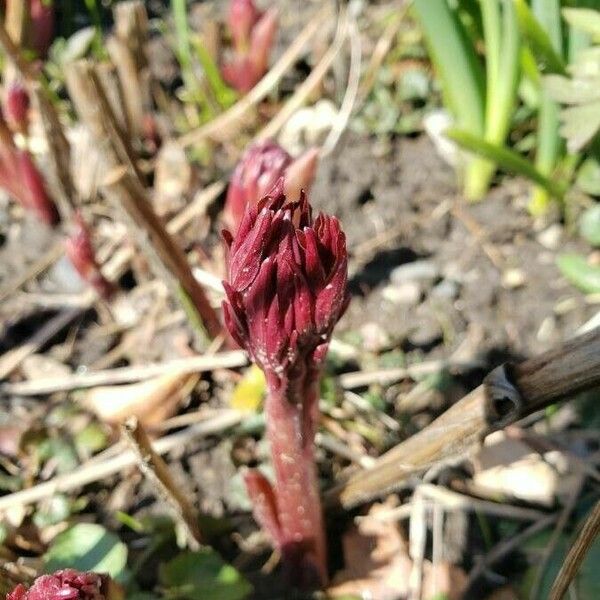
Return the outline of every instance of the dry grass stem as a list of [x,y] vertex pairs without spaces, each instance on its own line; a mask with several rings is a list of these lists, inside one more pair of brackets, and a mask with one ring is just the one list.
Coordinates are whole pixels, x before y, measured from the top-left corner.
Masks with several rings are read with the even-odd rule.
[[197,511],[178,487],[171,475],[167,465],[160,455],[155,452],[148,436],[143,427],[134,416],[126,421],[122,428],[125,438],[136,456],[139,469],[155,488],[159,497],[171,507],[178,521],[183,526],[190,549],[198,550],[202,542]]
[[[59,493],[63,493],[116,474],[123,470],[136,464],[137,460],[135,453],[129,449],[116,456],[101,462],[95,462],[89,465],[84,464],[77,468],[73,472],[57,476],[51,480],[20,491],[0,497],[0,511],[6,510],[12,507],[29,505]],[[199,423],[184,430],[159,439],[152,446],[155,452],[160,455],[182,446],[194,439],[219,434],[238,425],[243,417],[242,413],[231,410],[225,410],[208,421]]]
[[587,553],[592,545],[597,539],[600,533],[600,501],[598,501],[593,508],[576,540],[570,549],[564,562],[555,580],[551,590],[549,600],[561,600],[567,592],[570,585],[577,573]]

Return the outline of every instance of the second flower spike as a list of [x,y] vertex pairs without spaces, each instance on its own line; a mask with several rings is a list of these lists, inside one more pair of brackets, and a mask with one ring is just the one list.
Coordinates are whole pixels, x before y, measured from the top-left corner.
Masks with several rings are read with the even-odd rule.
[[308,150],[298,158],[294,159],[280,146],[275,141],[267,140],[250,145],[238,163],[232,175],[228,189],[225,205],[225,220],[228,227],[235,233],[239,226],[247,206],[252,206],[257,204],[259,200],[270,193],[279,179],[283,178],[284,193],[289,201],[295,201],[299,199],[302,190],[308,193],[315,177],[318,161],[318,150],[313,148]]

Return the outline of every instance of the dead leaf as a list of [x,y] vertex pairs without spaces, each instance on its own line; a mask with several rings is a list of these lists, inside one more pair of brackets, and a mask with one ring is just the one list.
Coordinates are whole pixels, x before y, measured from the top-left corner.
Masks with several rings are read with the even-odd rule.
[[133,416],[137,417],[144,427],[151,427],[163,422],[167,418],[175,413],[180,402],[193,388],[200,378],[198,374],[169,374],[145,381],[131,384],[99,387],[88,391],[82,402],[84,406],[93,412],[102,420],[111,424],[120,424],[129,417]]
[[377,518],[379,512],[389,512],[389,505],[375,504],[370,510],[368,515],[361,518],[357,525],[343,536],[343,549],[345,560],[345,569],[337,573],[327,594],[333,598],[345,595],[354,595],[375,600],[396,600],[407,595],[409,578],[412,566],[412,562],[408,554],[408,545],[397,524]]

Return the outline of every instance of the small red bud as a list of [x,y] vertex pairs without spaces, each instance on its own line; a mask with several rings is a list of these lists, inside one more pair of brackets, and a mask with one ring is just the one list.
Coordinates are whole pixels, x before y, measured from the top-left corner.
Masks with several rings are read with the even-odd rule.
[[23,133],[27,131],[29,121],[28,117],[30,102],[28,92],[21,82],[14,81],[9,87],[5,97],[4,108],[3,113],[8,125],[13,131],[17,131]]
[[222,75],[224,80],[235,89],[242,93],[246,93],[252,89],[268,70],[269,57],[273,46],[278,25],[277,11],[273,8],[261,14],[256,8],[251,0],[231,0],[228,18],[228,25],[231,32],[233,43],[233,50],[232,55],[222,66]]
[[227,18],[227,22],[235,48],[239,50],[247,50],[250,40],[252,30],[260,18],[262,13],[256,7],[253,0],[231,0],[229,7]]
[[31,156],[27,151],[16,150],[16,155],[17,171],[15,174],[15,180],[16,192],[13,192],[16,198],[20,200],[24,206],[30,209],[45,223],[52,226],[57,224],[59,220],[59,215],[56,206],[48,194],[46,189],[46,185],[42,175]]
[[29,45],[36,53],[40,57],[45,57],[54,37],[55,16],[54,14],[55,10],[54,3],[58,0],[30,0],[30,26],[27,38]]
[[82,217],[78,212],[74,217],[74,230],[72,234],[65,242],[65,247],[66,253],[81,278],[94,288],[101,297],[108,299],[114,291],[114,287],[102,274],[96,259],[89,230]]

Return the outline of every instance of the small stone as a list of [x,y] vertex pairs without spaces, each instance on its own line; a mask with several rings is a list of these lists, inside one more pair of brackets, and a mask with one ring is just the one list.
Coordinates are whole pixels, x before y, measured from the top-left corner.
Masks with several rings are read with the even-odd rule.
[[431,281],[435,279],[439,276],[439,270],[433,261],[427,260],[416,260],[416,261],[401,265],[393,269],[390,275],[390,278],[392,282],[397,284],[409,281]]
[[504,288],[511,289],[515,289],[524,285],[526,280],[526,276],[525,272],[521,269],[517,268],[510,268],[505,270],[502,276],[502,284]]
[[399,284],[391,284],[382,289],[382,297],[392,303],[397,305],[414,306],[418,304],[422,294],[422,290],[420,284],[415,281],[409,281]]
[[448,279],[444,279],[435,286],[432,290],[430,296],[435,299],[449,301],[454,300],[458,296],[459,292],[459,286],[457,282]]
[[564,315],[570,312],[578,307],[579,303],[577,298],[573,297],[568,297],[559,300],[554,306],[554,310],[555,314],[560,315]]
[[558,223],[554,223],[556,224],[551,225],[541,232],[536,236],[537,240],[541,245],[550,250],[554,250],[558,248],[562,235],[563,229]]
[[378,324],[374,322],[369,322],[360,327],[360,333],[362,337],[364,349],[371,352],[377,352],[389,345],[390,341],[388,333]]
[[557,329],[557,325],[556,320],[553,316],[549,316],[544,319],[541,324],[539,328],[537,333],[537,337],[538,341],[543,343],[547,343],[552,341],[556,335]]
[[440,325],[435,318],[420,320],[413,332],[409,335],[408,339],[409,343],[416,347],[425,347],[430,346],[443,338],[443,333]]

